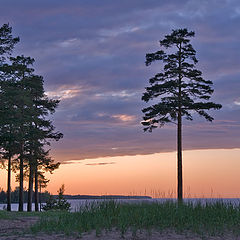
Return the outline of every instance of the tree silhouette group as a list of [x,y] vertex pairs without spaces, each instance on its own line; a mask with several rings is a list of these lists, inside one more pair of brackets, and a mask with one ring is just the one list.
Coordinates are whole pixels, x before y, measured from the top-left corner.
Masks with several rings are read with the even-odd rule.
[[35,211],[39,211],[39,203],[38,192],[42,182],[47,182],[43,173],[47,171],[51,172],[59,167],[59,163],[54,163],[54,161],[49,155],[49,150],[45,147],[50,145],[50,140],[58,140],[63,137],[62,133],[55,131],[52,121],[47,118],[49,114],[53,114],[60,100],[53,100],[48,98],[44,92],[43,81],[43,77],[35,74],[33,67],[34,59],[23,55],[14,57],[10,56],[15,45],[19,42],[19,37],[12,37],[12,29],[8,24],[4,24],[0,29],[0,152],[3,166],[7,162],[8,175],[7,182],[7,210],[11,212],[11,171],[17,172],[16,179],[19,183],[19,205],[18,210],[23,212],[24,194],[23,181],[28,180],[28,189],[27,210],[32,212],[33,186],[34,186]]
[[[39,211],[39,206],[38,193],[42,183],[47,183],[44,174],[47,170],[52,173],[60,164],[54,162],[49,155],[49,151],[45,147],[50,145],[50,140],[58,140],[63,137],[62,133],[55,131],[52,121],[48,119],[49,115],[54,113],[56,108],[59,104],[59,100],[49,99],[44,92],[43,81],[43,77],[35,74],[33,67],[34,59],[23,55],[14,57],[10,56],[15,45],[19,42],[19,37],[12,37],[12,29],[8,24],[4,24],[0,29],[0,153],[3,166],[7,166],[8,173],[7,184],[7,210],[11,211],[11,171],[17,172],[16,179],[19,183],[19,211],[23,211],[24,195],[23,181],[28,180],[28,203],[27,210],[32,212],[33,186],[34,186],[35,211]],[[207,112],[207,110],[216,109],[221,109],[221,105],[209,101],[213,92],[212,81],[206,80],[202,77],[202,72],[196,68],[197,61],[196,52],[190,43],[190,38],[194,36],[194,32],[186,29],[177,29],[160,41],[160,50],[154,53],[150,53],[146,54],[146,65],[148,66],[156,61],[163,61],[163,70],[148,80],[150,84],[141,98],[146,102],[154,100],[154,104],[143,109],[144,116],[142,123],[144,126],[144,131],[151,131],[158,127],[162,127],[168,123],[174,123],[177,127],[177,194],[178,200],[182,201],[183,195],[182,156],[182,121],[184,117],[188,120],[193,120],[192,113],[196,113],[203,117],[208,121],[214,120]],[[157,103],[155,99],[160,99]]]

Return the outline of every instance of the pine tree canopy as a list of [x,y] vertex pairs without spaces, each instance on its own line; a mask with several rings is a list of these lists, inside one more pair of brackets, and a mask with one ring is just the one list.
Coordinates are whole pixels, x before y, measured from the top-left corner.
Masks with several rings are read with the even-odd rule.
[[149,66],[153,62],[159,60],[163,62],[163,70],[155,75],[155,76],[149,79],[150,86],[146,88],[146,91],[141,98],[146,102],[158,98],[159,102],[151,106],[143,109],[142,111],[145,115],[142,122],[144,126],[144,131],[152,131],[153,128],[161,127],[166,123],[176,123],[178,114],[184,117],[188,120],[193,120],[192,113],[195,112],[209,121],[213,121],[213,117],[208,114],[206,110],[215,109],[220,109],[222,106],[218,104],[208,101],[213,93],[212,81],[206,80],[202,77],[202,72],[196,68],[197,61],[196,52],[190,43],[190,38],[196,34],[192,31],[185,29],[172,30],[171,35],[166,35],[164,39],[160,41],[160,50],[154,53],[150,53],[146,54],[146,66]]
[[15,44],[19,42],[19,37],[14,38],[12,35],[12,28],[8,25],[10,24],[3,24],[0,28],[0,62],[4,60],[5,60],[4,54],[11,54],[13,48]]

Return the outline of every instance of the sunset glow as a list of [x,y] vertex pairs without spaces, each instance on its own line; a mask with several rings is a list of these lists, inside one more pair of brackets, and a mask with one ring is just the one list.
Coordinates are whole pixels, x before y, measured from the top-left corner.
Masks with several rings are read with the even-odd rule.
[[[77,194],[102,195],[109,194],[132,195],[148,195],[154,197],[176,197],[176,152],[169,153],[159,153],[148,155],[142,155],[118,157],[111,157],[92,159],[87,159],[79,161],[76,160],[69,164],[62,164],[58,170],[52,175],[47,174],[51,181],[46,189],[55,195],[61,184],[65,184],[67,194]],[[184,170],[184,195],[191,198],[200,197],[218,197],[229,198],[240,197],[239,180],[240,182],[240,163],[239,159],[240,153],[240,149],[217,149],[215,150],[202,150],[184,151],[183,156]],[[0,179],[6,189],[6,174],[1,174]],[[17,186],[16,185],[13,178],[13,186]],[[25,183],[26,188],[28,183]]]
[[[129,0],[113,1],[104,0],[78,1],[46,1],[14,1],[14,6],[11,0],[1,5],[0,26],[8,22],[14,37],[20,37],[20,41],[13,48],[12,57],[24,55],[36,59],[32,67],[35,74],[40,75],[44,81],[44,92],[48,98],[60,101],[53,114],[44,117],[51,120],[55,131],[63,134],[63,138],[44,148],[50,149],[50,155],[55,161],[61,163],[60,167],[51,174],[46,173],[46,177],[50,179],[47,190],[54,194],[64,182],[67,194],[95,194],[148,195],[154,197],[176,197],[177,172],[177,125],[170,122],[152,132],[144,132],[142,123],[146,108],[160,101],[158,96],[142,101],[142,96],[150,85],[149,81],[157,74],[165,71],[163,59],[153,59],[150,66],[146,66],[146,54],[159,52],[163,47],[159,42],[174,29],[185,29],[196,32],[191,37],[191,43],[198,61],[194,67],[197,71],[181,75],[176,69],[165,79],[172,79],[176,71],[181,82],[187,79],[192,83],[194,72],[196,80],[200,70],[204,80],[212,82],[209,101],[219,104],[222,108],[206,108],[213,121],[205,121],[204,117],[198,115],[199,111],[191,112],[193,108],[184,108],[192,114],[193,122],[182,118],[183,176],[184,197],[240,197],[240,75],[239,66],[240,60],[239,1],[233,0],[211,1],[190,1]],[[0,169],[0,187],[6,190],[7,182],[6,169]],[[192,92],[187,92],[198,101],[205,101],[197,95],[198,90],[193,87]],[[178,52],[178,46],[171,46],[164,50],[166,54]],[[178,104],[172,106],[177,115],[182,108]],[[13,172],[12,179],[12,189],[18,185]],[[186,61],[192,62],[193,55],[189,55]],[[172,90],[168,92],[162,91],[161,96],[170,94]],[[206,86],[201,89],[206,98]],[[187,89],[185,83],[184,90],[179,92],[186,94]],[[145,121],[153,122],[151,118]]]

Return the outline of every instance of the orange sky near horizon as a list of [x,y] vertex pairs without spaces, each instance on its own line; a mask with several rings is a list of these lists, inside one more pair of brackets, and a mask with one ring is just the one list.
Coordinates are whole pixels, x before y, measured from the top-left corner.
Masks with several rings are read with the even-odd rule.
[[[78,161],[73,161],[69,164],[63,164],[51,176],[49,173],[50,181],[47,190],[55,195],[61,184],[65,184],[66,194],[78,194],[101,195],[110,194],[133,195],[149,195],[153,197],[176,197],[176,152],[170,152],[168,153],[159,153],[148,155],[143,155],[99,158],[95,159],[89,159]],[[222,198],[240,197],[240,190],[239,186],[240,176],[240,149],[210,149],[208,150],[191,150],[183,152],[184,197],[224,197]],[[0,186],[6,189],[6,180],[7,176],[5,170],[1,170],[0,179]],[[16,187],[14,175],[12,178],[12,186]],[[25,183],[26,188],[28,183]]]

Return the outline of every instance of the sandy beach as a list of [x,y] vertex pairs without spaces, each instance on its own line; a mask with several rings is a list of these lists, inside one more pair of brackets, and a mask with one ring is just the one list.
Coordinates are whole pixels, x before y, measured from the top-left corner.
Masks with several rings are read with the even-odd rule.
[[[0,219],[0,240],[27,240],[31,239],[44,240],[48,239],[49,240],[74,240],[78,239],[87,240],[120,240],[125,239],[138,240],[182,240],[186,239],[201,240],[201,237],[191,233],[186,232],[182,234],[179,234],[173,231],[168,231],[160,232],[152,230],[150,235],[147,231],[137,232],[137,236],[133,236],[132,232],[128,231],[124,236],[124,239],[121,235],[120,231],[112,231],[108,232],[102,231],[101,236],[96,236],[95,230],[90,233],[83,233],[82,236],[67,236],[63,234],[50,234],[40,233],[35,235],[28,232],[30,226],[37,222],[38,217],[20,217],[16,219]],[[220,239],[229,240],[233,239],[240,240],[240,237],[235,237],[233,234],[227,233],[222,236],[215,236],[204,238],[211,240],[222,240]]]

